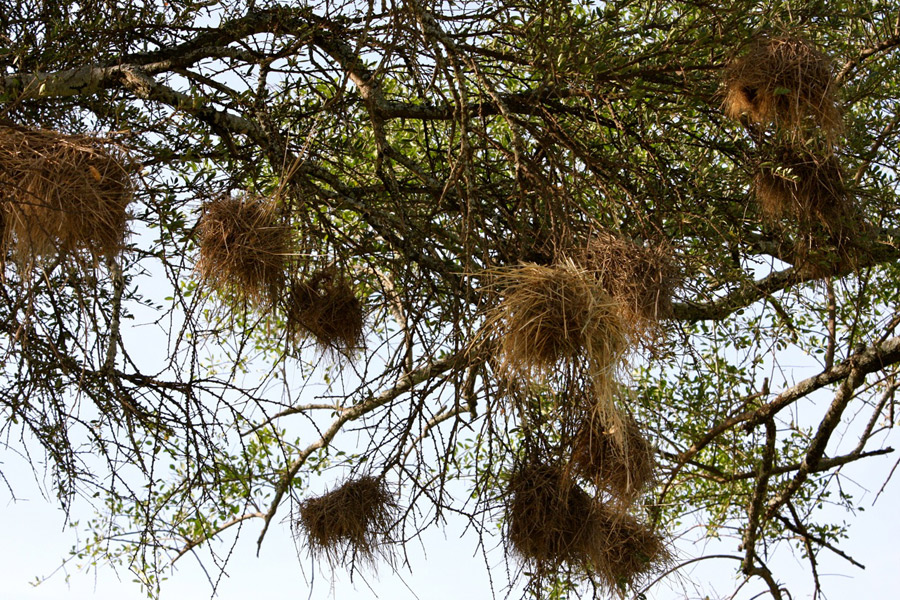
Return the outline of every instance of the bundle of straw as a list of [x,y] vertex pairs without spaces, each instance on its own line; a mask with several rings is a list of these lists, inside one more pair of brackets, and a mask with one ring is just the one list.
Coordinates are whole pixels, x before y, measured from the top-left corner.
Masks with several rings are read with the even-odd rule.
[[729,117],[739,121],[745,114],[751,121],[763,124],[772,123],[784,130],[800,133],[813,126],[823,132],[827,139],[833,139],[842,129],[841,115],[836,106],[831,64],[826,56],[806,40],[794,36],[765,37],[752,44],[748,52],[731,63],[725,71],[725,89],[724,110]]
[[0,197],[4,210],[4,245],[14,249],[25,260],[77,250],[85,250],[95,257],[115,255],[123,248],[128,216],[126,210],[133,197],[133,183],[124,151],[108,141],[81,135],[65,135],[54,131],[34,130],[12,125],[0,125]]
[[291,251],[291,239],[290,228],[278,222],[275,201],[251,195],[236,197],[222,195],[204,204],[198,226],[199,258],[195,267],[202,280],[218,292],[256,303],[270,302],[277,298],[284,285],[286,264]]
[[363,306],[349,282],[332,271],[325,268],[306,280],[293,282],[286,297],[287,328],[290,335],[297,337],[312,337],[321,351],[326,352],[330,350],[345,355],[363,346],[365,315]]
[[527,263],[496,271],[494,275],[495,283],[504,296],[488,316],[487,327],[496,338],[499,364],[508,371],[537,376],[550,372],[564,362],[585,356],[597,372],[610,372],[619,364],[627,347],[626,329],[617,302],[599,286],[590,273],[569,259],[553,266],[545,266]]
[[388,533],[395,519],[397,506],[393,496],[386,488],[384,480],[370,476],[364,476],[347,482],[322,496],[308,499],[301,504],[297,528],[304,532],[313,553],[322,555],[333,565],[341,564],[343,557],[349,553],[351,559],[372,562],[378,553],[388,541]]

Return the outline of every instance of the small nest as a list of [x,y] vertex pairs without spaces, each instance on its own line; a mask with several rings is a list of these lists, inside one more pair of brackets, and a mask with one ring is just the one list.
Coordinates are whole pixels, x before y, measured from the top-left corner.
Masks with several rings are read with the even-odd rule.
[[564,468],[534,463],[520,466],[509,478],[509,499],[506,511],[507,538],[512,550],[527,563],[538,577],[549,576],[567,566],[597,579],[605,587],[611,590],[621,590],[655,570],[668,560],[669,554],[664,541],[644,525],[626,513],[597,502],[574,482]]
[[827,275],[844,264],[853,264],[859,249],[858,238],[864,234],[865,226],[844,185],[840,164],[835,156],[820,157],[794,149],[783,149],[772,163],[765,163],[760,167],[755,180],[755,191],[762,215],[770,221],[788,220],[797,229],[796,266],[815,277]]
[[121,251],[124,245],[128,215],[126,210],[133,197],[134,188],[126,155],[122,149],[108,141],[83,135],[68,135],[46,130],[34,130],[12,125],[0,125],[0,199],[3,215],[3,243],[6,248],[13,248],[21,259],[27,260],[78,250],[88,251],[93,257],[111,257]]
[[593,272],[605,290],[620,304],[623,317],[630,331],[639,338],[650,339],[657,330],[657,320],[670,317],[672,312],[672,298],[679,279],[677,268],[672,258],[671,250],[665,245],[646,248],[621,237],[606,233],[600,233],[592,237],[584,249],[580,261],[587,270]]
[[299,281],[292,284],[288,294],[286,310],[288,333],[293,337],[312,337],[321,351],[335,351],[345,355],[363,347],[365,316],[363,305],[347,280],[327,269],[319,272],[306,281]]
[[794,265],[802,274],[815,279],[823,278],[848,269],[856,270],[861,258],[867,251],[860,243],[858,237],[868,235],[863,227],[858,230],[847,228],[834,232],[821,227],[814,227],[809,231],[801,231],[795,240],[794,251]]
[[761,164],[755,180],[755,191],[762,214],[770,220],[789,219],[805,224],[817,221],[830,230],[842,230],[850,224],[848,220],[853,213],[845,186],[839,160],[832,154],[822,157],[790,148],[780,150],[774,161]]
[[592,412],[587,415],[574,439],[572,461],[577,472],[594,483],[598,488],[603,489],[625,504],[631,504],[646,488],[653,481],[655,468],[653,448],[649,441],[644,437],[637,422],[630,416],[621,417],[619,426],[622,430],[620,437],[596,414]]
[[625,326],[618,303],[598,285],[590,273],[578,267],[570,260],[551,266],[543,266],[527,263],[495,272],[495,284],[503,290],[503,299],[488,315],[485,328],[495,336],[499,367],[515,372],[531,375],[551,373],[561,362],[586,358],[598,374],[612,372],[620,362],[628,345]]
[[511,474],[509,484],[509,499],[507,507],[507,538],[513,550],[522,558],[543,571],[555,570],[564,563],[584,567],[590,564],[593,554],[594,533],[592,520],[595,510],[595,501],[569,477],[565,469],[559,467],[540,464],[524,464]]
[[725,89],[724,110],[729,118],[740,120],[745,114],[751,121],[763,124],[773,123],[783,129],[800,132],[808,119],[831,139],[842,130],[841,116],[836,106],[831,61],[808,41],[795,37],[785,36],[762,39],[753,44],[748,52],[731,63],[725,71]]
[[595,512],[593,517],[595,542],[591,559],[595,573],[603,585],[610,590],[621,591],[634,586],[660,570],[671,561],[671,554],[664,540],[645,525],[627,513],[601,505]]
[[384,480],[370,476],[365,476],[348,482],[322,496],[305,500],[300,506],[296,529],[305,533],[311,553],[325,557],[333,567],[343,563],[345,558],[371,564],[378,554],[384,554],[385,545],[389,543],[388,533],[395,520],[397,507],[394,497],[387,489]]
[[274,201],[254,196],[231,197],[223,195],[204,204],[197,228],[200,253],[196,267],[201,279],[221,294],[230,295],[242,300],[262,304],[276,297],[284,282],[286,262],[291,250],[291,236],[289,228],[278,223]]

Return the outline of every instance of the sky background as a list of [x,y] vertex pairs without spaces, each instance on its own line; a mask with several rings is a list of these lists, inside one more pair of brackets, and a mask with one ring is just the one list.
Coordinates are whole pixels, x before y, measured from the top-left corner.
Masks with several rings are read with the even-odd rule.
[[[446,529],[428,528],[421,541],[408,546],[409,566],[394,572],[385,564],[376,572],[364,571],[351,580],[345,571],[314,570],[305,549],[299,552],[285,517],[289,511],[282,506],[258,556],[255,551],[262,520],[247,521],[236,544],[231,530],[214,546],[219,554],[231,556],[216,590],[218,599],[237,600],[260,597],[277,598],[360,600],[378,598],[401,600],[485,599],[507,595],[508,567],[498,538],[492,541],[485,560],[473,535],[464,535],[465,522],[449,519]],[[104,567],[84,573],[75,564],[56,570],[76,542],[75,531],[65,526],[65,515],[40,492],[49,488],[45,481],[38,481],[11,438],[11,449],[0,449],[0,470],[17,496],[14,501],[7,486],[0,482],[0,530],[6,543],[0,545],[0,600],[51,600],[77,598],[116,600],[144,597],[127,569]],[[851,521],[850,537],[839,547],[867,567],[863,571],[825,550],[819,554],[819,574],[827,599],[896,600],[900,586],[900,526],[900,472],[893,479],[873,507],[875,496],[899,459],[891,453],[844,466],[842,482],[864,510],[852,516],[837,508],[828,513],[834,522]],[[738,584],[738,560],[704,560],[688,566],[646,594],[652,600],[729,599]],[[162,598],[209,599],[214,592],[207,573],[216,578],[217,570],[207,551],[200,549],[195,556],[183,556],[162,586]],[[812,598],[812,582],[808,565],[783,546],[768,563],[778,580],[786,584],[793,600]],[[739,539],[705,540],[701,526],[679,533],[675,551],[680,560],[720,554],[738,555]],[[126,345],[141,349],[140,361],[160,360],[167,343],[165,330],[141,327],[124,332]],[[809,356],[780,355],[781,365],[768,367],[774,385],[792,383],[816,373],[820,369]],[[832,398],[826,390],[791,408],[795,416],[816,418]],[[158,284],[161,274],[149,272],[141,288],[155,291],[159,301],[171,291]],[[764,590],[760,581],[744,587],[735,600],[749,600]],[[72,520],[86,520],[94,514],[84,502],[75,504]],[[855,444],[852,427],[845,431],[847,446]],[[47,581],[35,587],[33,581],[53,574]],[[135,322],[153,321],[149,312]],[[318,480],[310,490],[317,488],[328,484]]]
[[[444,530],[434,527],[408,546],[410,565],[395,572],[383,565],[377,574],[367,570],[351,581],[346,573],[314,570],[304,550],[299,551],[281,509],[282,520],[274,522],[258,557],[255,543],[262,521],[248,521],[235,545],[233,531],[216,544],[217,553],[232,555],[216,590],[220,599],[279,598],[357,600],[377,598],[396,600],[484,599],[505,596],[508,566],[497,538],[485,559],[472,535],[463,535],[464,523],[451,519]],[[77,539],[53,499],[43,498],[41,490],[49,487],[35,480],[28,462],[12,451],[0,449],[0,469],[16,496],[0,481],[0,600],[52,600],[76,598],[119,600],[144,596],[127,569],[103,567],[85,572],[73,565],[57,570]],[[859,485],[851,491],[865,510],[853,516],[840,511],[832,512],[834,520],[852,520],[849,538],[840,548],[867,566],[862,571],[826,550],[820,553],[819,575],[828,599],[894,600],[900,596],[900,472],[873,506],[873,499],[898,459],[893,455],[872,458],[846,467],[843,472]],[[729,598],[737,585],[737,560],[705,560],[691,565],[648,593],[648,598],[663,600],[687,598]],[[207,572],[195,556],[184,556],[163,586],[163,598],[199,599],[212,597],[213,588],[207,575],[219,576],[206,551],[196,554],[205,561]],[[793,600],[813,597],[808,565],[783,547],[769,563],[777,578],[788,586]],[[676,542],[677,557],[684,560],[706,555],[737,554],[738,539],[704,540],[698,527]],[[78,503],[70,518],[81,521],[93,515],[89,507]],[[748,599],[760,593],[762,586],[756,582],[742,590],[738,598]],[[141,342],[149,350],[165,348],[165,341]],[[141,338],[148,335],[147,329],[127,334]],[[31,582],[53,574],[48,580],[36,587]]]
[[[313,577],[309,559],[303,551],[301,561],[286,522],[271,528],[258,558],[255,553],[260,522],[249,521],[236,545],[218,589],[218,599],[235,600],[258,597],[356,600],[379,598],[403,600],[412,599],[491,598],[491,585],[483,556],[477,552],[475,538],[462,535],[463,522],[450,521],[445,531],[429,528],[421,542],[409,546],[412,574],[405,568],[395,574],[385,565],[375,574],[368,570],[351,582],[346,574],[317,570]],[[109,567],[85,573],[72,566],[36,587],[29,584],[39,577],[52,574],[75,541],[71,531],[64,528],[64,514],[41,496],[26,463],[4,453],[1,467],[19,497],[13,502],[5,485],[0,493],[0,525],[5,543],[0,544],[0,599],[44,600],[76,598],[121,599],[143,596],[127,571],[120,568],[118,575]],[[854,490],[864,511],[853,517],[835,511],[838,519],[853,519],[849,538],[840,548],[867,566],[864,572],[826,551],[820,553],[820,576],[827,598],[895,599],[900,588],[900,519],[896,518],[900,500],[900,487],[894,479],[873,507],[872,500],[897,459],[889,454],[846,467],[844,473],[870,491]],[[728,598],[734,589],[737,561],[707,560],[694,564],[648,594],[648,598]],[[213,589],[195,557],[185,556],[163,586],[163,598],[210,598]],[[778,578],[790,588],[793,600],[812,597],[808,566],[788,552],[781,552],[769,563]],[[736,554],[738,540],[709,541],[696,543],[680,540],[677,547],[681,559],[720,553]],[[500,547],[488,552],[498,597],[503,597],[507,569]],[[738,598],[750,598],[762,588],[755,586],[743,590]],[[232,538],[228,536],[218,547],[220,552],[227,552]],[[77,509],[72,516],[83,519],[91,512]]]

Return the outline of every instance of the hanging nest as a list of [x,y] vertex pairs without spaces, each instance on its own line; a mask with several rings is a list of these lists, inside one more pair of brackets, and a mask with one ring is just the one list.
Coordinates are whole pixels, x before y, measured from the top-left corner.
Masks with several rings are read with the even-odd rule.
[[665,542],[645,525],[626,513],[598,502],[576,484],[565,468],[533,462],[520,465],[510,476],[508,502],[506,509],[506,534],[511,550],[525,561],[537,577],[551,576],[566,567],[592,577],[609,590],[621,590],[656,570],[670,558]]
[[745,115],[753,122],[763,124],[774,123],[778,128],[801,133],[809,120],[830,139],[839,134],[842,127],[841,116],[836,106],[831,61],[808,41],[797,37],[782,36],[761,39],[752,44],[748,52],[731,63],[725,70],[725,90],[724,109],[727,116],[738,121]]
[[5,248],[14,250],[21,260],[28,260],[78,250],[86,251],[95,258],[113,256],[123,249],[128,217],[127,208],[133,197],[132,166],[122,148],[106,140],[82,135],[65,135],[54,131],[30,129],[8,124],[0,124],[0,200],[3,216],[3,243]]
[[204,204],[197,229],[200,256],[195,267],[202,280],[221,294],[262,305],[276,298],[284,283],[286,263],[291,252],[291,235],[289,227],[278,223],[275,201],[247,194],[239,197],[222,195]]
[[629,331],[639,339],[651,340],[658,329],[658,320],[670,317],[672,313],[672,298],[679,281],[678,271],[669,247],[665,245],[645,247],[613,234],[602,232],[593,236],[581,252],[579,262],[598,279],[603,287],[620,305],[623,318]]
[[809,230],[799,232],[795,240],[794,249],[794,265],[802,274],[815,279],[822,278],[849,270],[856,270],[860,261],[868,251],[859,240],[870,233],[863,225],[860,229],[843,228],[837,232],[821,227],[813,227]]
[[611,591],[622,591],[647,579],[650,575],[658,573],[671,562],[671,554],[665,541],[645,524],[626,513],[606,505],[599,505],[592,515],[594,540],[591,562],[597,577],[602,585]]
[[304,533],[309,545],[310,552],[325,558],[333,567],[344,563],[344,559],[373,563],[377,555],[386,556],[385,549],[390,542],[388,534],[396,518],[397,506],[394,496],[389,492],[383,479],[370,476],[364,476],[347,482],[322,496],[305,500],[300,506],[296,529]]
[[577,266],[569,259],[552,266],[544,266],[528,263],[496,271],[493,283],[502,290],[503,298],[488,315],[485,329],[493,334],[500,369],[528,375],[547,375],[564,362],[584,358],[598,376],[612,373],[621,361],[628,344],[625,326],[618,303],[600,287],[590,273]]
[[783,148],[776,153],[772,160],[761,164],[755,179],[755,190],[762,215],[771,220],[790,219],[804,224],[818,222],[829,230],[838,231],[851,226],[853,211],[844,183],[842,171],[837,157],[830,153],[823,157],[793,148]]
[[596,507],[594,500],[570,478],[568,472],[564,468],[532,462],[521,465],[510,475],[506,513],[507,539],[513,551],[537,570],[543,572],[551,572],[559,568],[563,563],[584,567],[590,564],[594,553],[594,536],[593,517]]
[[364,342],[365,311],[362,304],[349,282],[329,269],[324,269],[305,281],[294,281],[287,296],[286,314],[289,335],[293,337],[312,337],[321,351],[334,351],[345,355],[362,347]]
[[[605,442],[618,448],[627,448],[629,441],[625,435],[630,432],[626,426],[627,416],[619,408],[618,399],[622,397],[622,387],[614,376],[594,373],[578,368],[562,368],[547,376],[546,380],[539,382],[516,380],[502,383],[500,394],[513,405],[523,425],[522,434],[526,443],[539,443],[545,453],[549,447],[566,448],[574,447],[580,440],[587,423],[603,423],[603,438]],[[543,435],[549,428],[556,441],[548,446]],[[597,472],[588,470],[584,474],[589,479]]]
[[756,176],[754,186],[761,213],[771,222],[786,220],[797,229],[796,257],[795,264],[815,276],[827,274],[844,263],[853,264],[860,246],[857,239],[865,232],[865,225],[845,186],[839,161],[832,153],[822,157],[795,148],[785,148],[778,151],[773,161],[761,164]]
[[[600,488],[605,490],[624,504],[631,504],[646,488],[654,478],[655,464],[653,447],[643,435],[637,422],[629,415],[622,416],[618,425],[609,427],[599,415],[592,411],[585,415],[582,425],[574,439],[572,461],[576,471]],[[616,435],[615,427],[621,428],[621,435]]]

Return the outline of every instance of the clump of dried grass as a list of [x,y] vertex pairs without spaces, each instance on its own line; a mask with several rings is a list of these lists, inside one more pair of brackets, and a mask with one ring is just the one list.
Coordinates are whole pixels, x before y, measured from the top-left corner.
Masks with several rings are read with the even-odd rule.
[[764,37],[753,43],[745,54],[726,67],[724,108],[727,116],[738,121],[745,115],[752,121],[763,124],[772,123],[785,130],[802,131],[808,119],[831,139],[842,130],[841,116],[836,106],[831,63],[825,55],[806,40],[793,36]]
[[853,214],[845,186],[839,160],[832,154],[822,156],[792,148],[785,148],[778,151],[773,161],[762,163],[755,180],[755,191],[762,214],[772,220],[787,218],[806,223],[817,221],[829,229],[838,230],[849,226],[848,219]]
[[122,249],[128,220],[127,207],[132,200],[134,188],[129,163],[123,150],[109,141],[82,135],[65,135],[54,131],[29,129],[4,123],[0,128],[0,200],[4,214],[3,241],[6,248],[14,248],[20,259],[27,261],[61,252],[85,250],[95,258],[113,256]]
[[867,251],[858,238],[867,235],[863,222],[858,230],[848,227],[835,231],[819,226],[806,231],[800,231],[796,238],[794,246],[794,265],[802,274],[816,279],[826,277],[849,268],[855,270],[862,257]]
[[610,590],[620,591],[632,586],[656,572],[669,563],[671,554],[665,541],[646,525],[625,512],[600,504],[593,517],[594,523],[594,542],[591,563],[601,583]]
[[200,256],[195,267],[201,279],[217,291],[247,301],[263,304],[277,297],[284,283],[286,262],[291,251],[291,235],[288,227],[278,222],[275,201],[251,195],[236,197],[222,195],[204,204],[197,229]]
[[389,492],[383,479],[370,476],[364,476],[347,482],[322,496],[305,500],[299,507],[299,518],[296,523],[297,530],[305,533],[311,553],[325,557],[332,565],[342,564],[345,557],[367,563],[373,562],[378,554],[385,554],[385,547],[389,542],[389,531],[396,518],[397,506],[394,496]]
[[525,463],[517,468],[510,476],[506,512],[507,537],[512,549],[522,558],[540,569],[551,570],[564,563],[583,566],[590,564],[593,554],[594,533],[592,517],[595,511],[595,501],[572,480],[567,471],[559,466],[536,463]]
[[672,309],[672,297],[679,280],[677,268],[670,249],[665,245],[646,247],[634,243],[622,237],[604,232],[593,235],[582,251],[580,261],[586,269],[594,274],[603,287],[620,305],[623,318],[630,332],[640,338],[649,338],[656,332],[658,320],[670,317]]
[[510,475],[508,501],[506,509],[506,535],[512,551],[523,559],[538,576],[554,573],[565,565],[592,575],[609,590],[619,590],[651,572],[668,559],[669,554],[665,542],[645,525],[626,513],[598,502],[576,484],[565,467],[537,463],[524,463]]
[[575,469],[579,474],[592,481],[599,488],[605,490],[625,504],[631,504],[653,480],[655,468],[653,447],[642,433],[639,424],[630,416],[621,417],[618,424],[609,426],[595,411],[586,414],[581,427],[574,438],[572,460]]
[[628,345],[626,331],[617,302],[599,286],[591,274],[568,259],[550,267],[527,263],[495,271],[494,284],[501,290],[503,298],[488,315],[485,328],[493,333],[499,366],[503,369],[531,376],[550,373],[563,362],[584,357],[598,375],[609,372],[619,364]]
[[304,337],[311,336],[322,351],[333,351],[346,354],[363,347],[365,316],[363,305],[349,282],[328,268],[317,273],[307,280],[293,282],[289,290],[286,301],[287,326],[289,334],[294,337]]
[[864,223],[845,186],[839,160],[832,154],[821,156],[792,148],[785,148],[780,150],[774,161],[762,164],[755,179],[755,191],[762,215],[770,221],[787,220],[797,229],[796,265],[814,276],[829,274],[841,263],[852,264],[859,245],[856,240],[864,233]]

